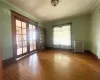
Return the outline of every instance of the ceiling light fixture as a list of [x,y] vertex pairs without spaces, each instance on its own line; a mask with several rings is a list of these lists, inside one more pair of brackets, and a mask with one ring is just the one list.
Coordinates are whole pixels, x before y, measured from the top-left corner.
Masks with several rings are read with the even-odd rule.
[[51,0],[51,3],[54,7],[58,5],[59,1],[60,0]]

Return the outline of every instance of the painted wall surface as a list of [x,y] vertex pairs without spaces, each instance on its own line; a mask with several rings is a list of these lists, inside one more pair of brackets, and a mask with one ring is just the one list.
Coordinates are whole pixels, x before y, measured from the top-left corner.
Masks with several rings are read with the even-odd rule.
[[11,22],[10,18],[11,20],[11,15],[7,13],[9,12],[4,13],[2,8],[1,10],[0,8],[0,12],[1,18],[0,16],[1,20],[0,18],[0,25],[1,23],[0,28],[1,38],[0,36],[1,40],[0,38],[1,42],[2,50],[2,58],[5,59],[13,57],[12,43],[12,39],[11,35],[12,37],[11,33],[12,35],[11,31],[12,33],[11,28]]
[[90,43],[89,45],[90,39],[89,41],[90,37],[89,39],[90,34],[89,36],[90,32],[89,34],[90,30],[90,25],[89,20],[90,22],[90,16],[88,15],[84,16],[82,16],[73,18],[68,20],[66,19],[56,21],[50,22],[52,23],[49,22],[44,24],[44,26],[46,29],[46,33],[47,33],[46,37],[47,41],[47,47],[53,47],[53,31],[51,30],[53,30],[52,26],[54,25],[65,24],[63,23],[68,23],[72,22],[72,32],[71,30],[72,36],[72,42],[75,40],[80,40],[84,41],[85,49],[85,50],[89,50],[89,47]]
[[91,38],[90,36],[91,40],[91,45],[89,46],[91,46],[90,50],[96,55],[100,58],[100,9],[99,11],[100,7],[100,3],[98,3],[98,4],[94,10],[93,11],[91,15]]
[[[16,8],[4,3],[0,1],[0,43],[1,41],[0,45],[2,46],[2,56],[3,60],[13,57],[13,53],[12,40],[12,33],[11,18],[11,14],[10,10],[13,10],[29,18],[33,20],[36,20],[32,18],[34,17],[32,17],[26,13]],[[38,25],[37,24],[37,23],[34,22],[34,24]]]
[[[80,40],[84,41],[85,45],[85,49],[88,50],[89,48],[90,36],[89,38],[90,34],[89,36],[90,32],[90,23],[89,25],[90,16],[86,15],[86,16],[75,17],[75,18],[70,19],[56,20],[58,21],[48,22],[43,24],[39,24],[45,27],[47,31],[46,33],[47,33],[46,35],[47,39],[46,37],[47,41],[47,47],[52,47],[53,45],[53,38],[52,25],[56,25],[65,23],[69,23],[72,22],[72,41],[76,40]],[[13,10],[33,20],[37,20],[33,18],[35,17],[33,17],[19,9],[4,3],[0,1],[0,40],[2,47],[2,54],[3,60],[13,57],[13,53],[12,40],[12,36],[11,21],[11,14],[10,10]],[[35,23],[36,25],[38,24],[36,23]]]

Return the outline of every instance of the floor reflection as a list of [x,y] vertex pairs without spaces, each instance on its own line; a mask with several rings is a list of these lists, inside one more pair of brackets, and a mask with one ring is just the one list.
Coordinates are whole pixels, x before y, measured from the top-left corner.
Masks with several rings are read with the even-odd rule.
[[[64,51],[49,50],[47,51],[36,53],[32,55],[21,60],[5,69],[4,70],[4,80],[99,80],[100,78],[100,65],[99,60],[98,60],[93,57],[89,57],[93,55],[89,55],[83,54],[85,55],[78,54],[74,54],[70,52]],[[89,66],[91,63],[92,67]],[[87,61],[87,65],[86,63]]]
[[39,62],[37,53],[33,54],[33,55],[29,57],[29,61],[28,62],[31,69],[35,74],[37,74],[39,69]]
[[54,65],[56,73],[57,72],[61,72],[59,73],[63,72],[69,68],[71,59],[69,59],[71,58],[62,54],[55,54],[54,57]]

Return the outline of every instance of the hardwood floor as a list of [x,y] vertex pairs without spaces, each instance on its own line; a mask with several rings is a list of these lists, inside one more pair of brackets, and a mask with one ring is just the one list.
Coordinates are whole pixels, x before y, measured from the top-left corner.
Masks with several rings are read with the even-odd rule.
[[13,64],[10,66],[4,69],[4,80],[100,80],[100,60],[96,59],[93,55],[85,53],[86,54],[73,53],[65,51],[53,50],[49,50],[47,51],[41,52],[37,54],[33,54],[32,56],[25,58],[14,64]]

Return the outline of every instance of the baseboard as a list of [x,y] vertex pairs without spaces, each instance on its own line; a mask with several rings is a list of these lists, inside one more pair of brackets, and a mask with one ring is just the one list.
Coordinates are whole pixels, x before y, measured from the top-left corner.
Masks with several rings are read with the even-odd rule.
[[85,50],[85,53],[90,54],[96,58],[97,59],[99,59],[98,56],[89,50]]
[[[25,58],[34,54],[35,52],[30,53],[29,55],[27,55],[19,59],[19,60],[15,60],[13,57],[5,60],[3,60],[3,68],[5,68],[15,63],[19,62],[20,60],[23,60]],[[36,51],[37,52],[37,51]]]
[[55,49],[52,47],[47,47],[45,48],[49,50],[50,49]]
[[85,53],[90,53],[92,52],[88,50],[84,50]]
[[99,59],[97,55],[90,51],[90,52],[95,58]]
[[[13,57],[5,60],[3,60],[3,68],[5,68],[12,64],[16,62]],[[69,51],[73,51],[73,49],[66,49],[68,50],[64,49],[61,49],[50,47],[45,48],[48,50],[60,50]],[[97,55],[96,55],[90,51],[88,50],[84,50],[84,52],[92,55],[96,58],[98,59]],[[29,55],[30,57],[33,53]],[[26,55],[26,57],[27,57],[27,56]],[[22,57],[22,59],[23,59],[23,58]]]
[[13,57],[5,60],[3,60],[3,68],[5,68],[14,63],[15,61]]
[[[69,51],[73,51],[73,49],[62,49],[50,47],[46,47],[47,50],[62,50]],[[92,53],[88,50],[84,50],[84,52],[88,53]]]
[[[73,49],[62,49],[50,47],[48,47],[45,49],[52,50],[64,50],[69,51],[73,51]],[[91,54],[97,58],[99,57],[93,53],[89,50],[84,50],[84,54],[85,53]]]
[[68,51],[72,51],[74,49],[63,49],[50,47],[46,47],[47,50],[61,50]]

